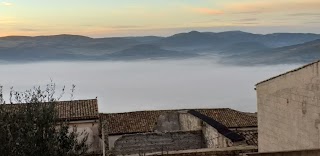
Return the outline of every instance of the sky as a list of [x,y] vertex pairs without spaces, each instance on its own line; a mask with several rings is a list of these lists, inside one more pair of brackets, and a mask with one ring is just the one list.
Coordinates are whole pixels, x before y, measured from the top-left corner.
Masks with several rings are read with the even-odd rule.
[[256,33],[292,32],[315,33],[320,33],[320,0],[0,0],[0,36],[22,35],[27,36],[49,35],[60,34],[73,34],[94,37],[129,36],[144,36],[148,35],[167,36],[177,33],[194,30],[201,31],[211,31],[215,32],[220,31],[239,30]]

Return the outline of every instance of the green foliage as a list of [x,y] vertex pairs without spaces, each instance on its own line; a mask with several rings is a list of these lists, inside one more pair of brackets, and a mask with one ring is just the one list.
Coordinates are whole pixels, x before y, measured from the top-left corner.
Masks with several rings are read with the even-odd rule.
[[[0,155],[13,156],[75,156],[84,155],[87,153],[89,146],[86,142],[88,138],[88,133],[84,132],[78,132],[76,127],[70,127],[68,121],[63,121],[59,120],[57,111],[55,107],[56,98],[54,98],[55,88],[55,84],[50,83],[44,91],[40,87],[22,92],[16,92],[11,89],[10,96],[10,104],[4,104],[3,101],[2,87],[0,87],[0,141],[1,139],[0,148]],[[20,104],[13,104],[14,101]]]

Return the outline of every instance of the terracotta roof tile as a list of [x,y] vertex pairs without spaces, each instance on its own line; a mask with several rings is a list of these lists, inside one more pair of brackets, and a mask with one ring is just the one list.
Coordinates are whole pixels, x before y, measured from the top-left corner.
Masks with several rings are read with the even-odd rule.
[[[159,116],[164,113],[172,111],[179,111],[177,110],[160,110],[158,111],[142,111],[134,112],[120,113],[100,114],[100,119],[107,125],[106,127],[109,135],[124,134],[133,133],[140,133],[149,132],[153,131],[155,125],[157,121]],[[227,109],[197,109],[195,110],[219,122],[229,128],[242,127],[257,127],[257,118],[253,116],[248,116],[247,114],[234,110],[226,108]]]
[[245,138],[247,144],[250,145],[258,146],[258,133],[257,129],[253,130],[237,130],[233,131],[241,135]]
[[222,135],[229,139],[233,142],[243,141],[246,139],[241,135],[239,135],[239,134],[232,131],[224,125],[217,121],[212,118],[200,113],[200,112],[193,110],[188,111],[188,113],[189,113],[196,117],[200,119],[204,122],[206,123],[215,129]]
[[101,120],[106,122],[107,127],[109,135],[110,134],[122,134],[135,133],[152,132],[156,122],[157,122],[158,118],[162,113],[168,112],[170,112],[166,110],[162,110],[160,111],[141,111],[137,112],[117,113],[105,114],[101,114]]
[[56,107],[58,110],[60,119],[77,120],[94,119],[98,119],[99,117],[98,108],[98,104],[96,99],[91,99],[89,100],[84,100],[64,101],[60,101],[56,103]]
[[221,123],[227,127],[229,128],[244,127],[257,127],[257,117],[247,115],[247,114],[242,112],[227,108],[224,108],[220,109],[202,109],[196,110],[203,114],[214,119],[215,120]]
[[[69,121],[80,120],[99,119],[98,106],[97,100],[95,99],[90,99],[88,100],[81,100],[65,101],[61,101],[55,102],[53,103],[58,112],[58,115],[59,119],[64,120],[71,120]],[[4,104],[6,105],[1,105],[6,107],[5,109],[12,111],[16,110],[19,108],[23,108],[20,106],[24,106],[26,104]]]

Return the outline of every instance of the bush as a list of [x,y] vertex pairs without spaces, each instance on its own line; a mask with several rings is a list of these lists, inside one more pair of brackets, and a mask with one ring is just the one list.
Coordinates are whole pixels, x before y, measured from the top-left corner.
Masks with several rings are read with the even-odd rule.
[[[1,142],[0,149],[0,155],[13,156],[72,156],[85,155],[89,148],[89,146],[86,142],[88,138],[88,133],[84,132],[78,132],[76,127],[69,127],[68,121],[63,121],[58,118],[58,113],[55,107],[55,103],[61,98],[64,92],[64,88],[61,95],[57,98],[54,98],[55,90],[55,84],[51,82],[43,91],[40,87],[36,87],[30,90],[23,92],[17,92],[11,89],[10,94],[10,104],[6,104],[3,99],[2,87],[0,87],[0,138]],[[74,85],[72,90],[74,90]]]

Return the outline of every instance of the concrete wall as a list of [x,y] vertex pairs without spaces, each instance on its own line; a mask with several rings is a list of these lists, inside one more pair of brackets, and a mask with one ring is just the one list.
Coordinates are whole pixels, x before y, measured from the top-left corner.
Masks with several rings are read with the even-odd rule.
[[[82,132],[84,131],[88,133],[88,138],[87,143],[90,144],[91,144],[91,149],[90,147],[89,152],[101,153],[102,152],[101,141],[102,141],[99,136],[99,122],[96,120],[86,120],[82,121],[76,121],[70,122],[70,131],[75,124],[77,127],[77,131],[81,133]],[[80,136],[79,139],[84,138]]]
[[206,147],[209,148],[220,148],[231,147],[232,145],[232,141],[227,138],[219,133],[217,130],[206,123],[205,123],[202,129],[203,134],[205,139]]
[[196,149],[202,148],[204,147],[202,135],[198,130],[193,132],[181,132],[159,133],[148,133],[140,134],[124,135],[115,141],[114,146],[114,153],[121,155],[124,154],[128,154],[147,153],[161,151],[173,151],[177,150]]
[[110,150],[114,148],[115,141],[123,136],[121,135],[111,135],[113,136],[108,136],[108,140],[109,146],[108,144],[109,150]]
[[180,122],[180,126],[182,131],[193,131],[202,130],[202,121],[198,118],[186,112],[180,112],[179,115]]
[[314,64],[276,78],[257,85],[258,120],[259,146],[259,152],[308,149],[313,148],[320,148],[320,131],[319,127],[320,121],[320,72],[319,63]]

